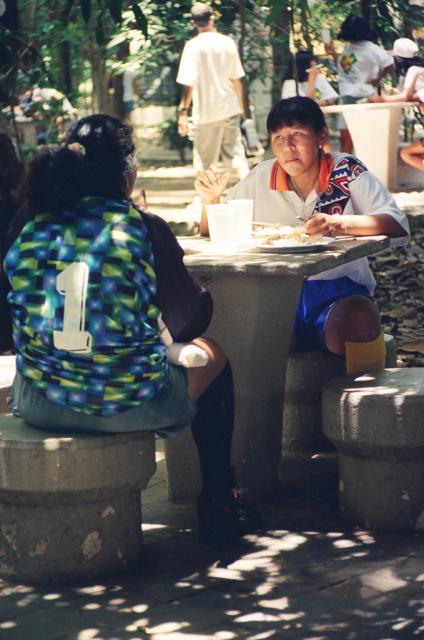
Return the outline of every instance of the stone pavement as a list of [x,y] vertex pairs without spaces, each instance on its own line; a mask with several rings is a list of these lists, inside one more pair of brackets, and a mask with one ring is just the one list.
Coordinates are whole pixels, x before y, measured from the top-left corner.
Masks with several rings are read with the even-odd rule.
[[301,492],[284,495],[276,494],[259,505],[265,521],[263,530],[222,548],[200,545],[193,529],[195,520],[193,506],[167,503],[163,453],[158,452],[158,470],[143,497],[144,556],[140,566],[132,568],[131,574],[92,584],[43,588],[2,583],[0,591],[0,639],[5,640],[201,640],[206,638],[264,640],[268,638],[295,640],[404,640],[424,637],[424,537],[417,535],[371,533],[344,524],[337,515],[334,484],[315,482]]

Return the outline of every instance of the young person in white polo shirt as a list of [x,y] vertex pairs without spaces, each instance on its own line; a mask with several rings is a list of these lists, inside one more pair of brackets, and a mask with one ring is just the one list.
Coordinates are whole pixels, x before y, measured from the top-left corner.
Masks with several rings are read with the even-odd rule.
[[193,123],[194,168],[198,172],[208,168],[221,160],[227,168],[235,170],[240,179],[249,173],[249,168],[242,141],[240,129],[240,117],[244,114],[243,103],[243,91],[241,79],[245,74],[240,59],[235,42],[228,36],[218,33],[214,25],[214,16],[210,6],[203,3],[196,3],[191,10],[192,23],[197,32],[196,36],[187,42],[183,50],[176,82],[183,85],[183,92],[179,107],[179,131],[182,136],[188,133],[188,112],[193,101],[192,119]]
[[[229,198],[249,198],[254,200],[254,220],[298,227],[300,218],[304,220],[304,228],[307,233],[328,236],[352,235],[356,236],[389,235],[394,245],[404,245],[410,235],[408,222],[385,187],[355,156],[339,153],[325,154],[322,148],[326,141],[328,133],[323,114],[318,105],[309,98],[297,96],[275,103],[268,116],[267,126],[275,158],[258,164],[251,173],[230,191]],[[366,258],[361,258],[346,264],[307,278],[302,289],[295,325],[296,346],[298,350],[323,349],[346,357],[346,368],[349,373],[382,369],[384,365],[384,337],[381,329],[378,310],[371,298],[375,287],[375,282]],[[204,204],[218,202],[226,187],[226,178],[209,169],[199,176],[196,182],[196,188]],[[207,216],[205,210],[201,222],[201,233],[208,234]]]

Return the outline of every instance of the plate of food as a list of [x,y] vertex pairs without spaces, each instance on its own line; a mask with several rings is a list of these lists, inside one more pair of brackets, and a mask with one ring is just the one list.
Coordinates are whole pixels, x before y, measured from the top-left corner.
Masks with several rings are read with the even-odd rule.
[[305,253],[309,252],[320,251],[328,247],[328,245],[334,242],[334,238],[323,236],[313,235],[309,235],[304,231],[303,227],[294,227],[277,225],[270,227],[265,227],[255,230],[253,237],[253,250],[268,253]]

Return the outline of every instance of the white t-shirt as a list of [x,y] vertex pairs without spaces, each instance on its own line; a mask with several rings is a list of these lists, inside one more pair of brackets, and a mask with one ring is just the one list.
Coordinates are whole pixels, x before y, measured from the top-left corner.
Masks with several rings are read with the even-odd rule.
[[412,84],[417,73],[422,73],[418,77],[416,81],[415,88],[415,92],[417,96],[420,101],[424,102],[424,67],[420,66],[411,66],[406,73],[403,88],[406,89],[410,88]]
[[[231,189],[228,195],[228,199],[254,199],[254,221],[294,226],[300,226],[296,215],[303,217],[312,213],[316,204],[318,195],[315,190],[311,191],[304,203],[295,191],[283,191],[271,190],[269,185],[271,170],[275,160],[271,159],[259,164],[241,181]],[[350,181],[350,197],[343,211],[343,215],[370,215],[387,214],[391,216],[409,233],[409,226],[406,216],[401,212],[392,196],[383,184],[369,171],[365,170]],[[358,283],[367,286],[371,295],[375,287],[375,281],[369,266],[367,258],[361,258],[308,278],[310,279],[333,279],[346,276]],[[401,246],[407,243],[409,236],[391,239],[391,245],[396,246]],[[332,153],[336,165],[340,159],[348,157],[348,154]]]
[[199,34],[187,42],[183,50],[176,82],[183,85],[193,87],[193,108],[192,117],[195,125],[224,120],[242,112],[231,80],[242,78],[245,74],[239,56],[235,42],[229,37],[215,31],[199,32]]
[[[318,74],[315,83],[315,100],[333,100],[339,97],[337,93],[328,81],[322,74]],[[284,99],[296,96],[296,84],[294,79],[284,80],[281,97]],[[307,86],[308,88],[308,81],[298,82],[298,95],[302,96],[306,96]]]
[[376,80],[382,70],[393,64],[393,57],[383,49],[379,47],[370,41],[362,41],[357,43],[348,43],[338,60],[339,86],[339,92],[341,96],[366,97],[376,94],[377,90],[370,82]]

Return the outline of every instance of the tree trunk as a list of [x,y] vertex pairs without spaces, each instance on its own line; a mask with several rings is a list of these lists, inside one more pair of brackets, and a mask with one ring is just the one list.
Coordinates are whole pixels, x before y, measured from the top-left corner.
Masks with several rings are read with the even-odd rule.
[[[60,48],[59,52],[61,65],[61,81],[64,92],[69,97],[73,91],[71,56],[70,45],[69,41],[65,40],[60,44]],[[68,24],[73,5],[73,0],[69,0],[60,12],[60,18],[61,22],[64,27]]]
[[92,108],[94,112],[113,115],[113,110],[112,101],[109,95],[109,89],[110,77],[106,70],[105,57],[103,49],[93,41],[91,29],[86,28],[88,47],[88,56],[91,67],[93,87],[92,96]]
[[[239,0],[240,33],[239,47],[239,51],[240,59],[243,66],[244,60],[243,52],[244,50],[244,44],[246,36],[246,4],[245,0]],[[249,91],[248,84],[245,76],[242,80],[243,88],[243,104],[244,112],[247,118],[251,117],[249,97]]]
[[119,119],[123,120],[125,116],[124,110],[123,99],[123,75],[114,75],[111,80],[113,91],[113,106],[114,116]]
[[281,90],[283,79],[287,72],[290,64],[291,55],[290,48],[290,4],[289,0],[283,0],[281,3],[281,10],[275,17],[271,26],[270,37],[271,41],[273,64],[272,102],[274,103],[281,98]]
[[309,16],[309,12],[308,7],[307,0],[301,0],[300,4],[301,24],[301,29],[302,33],[306,46],[309,51],[313,51],[313,45],[309,29],[308,30]]

